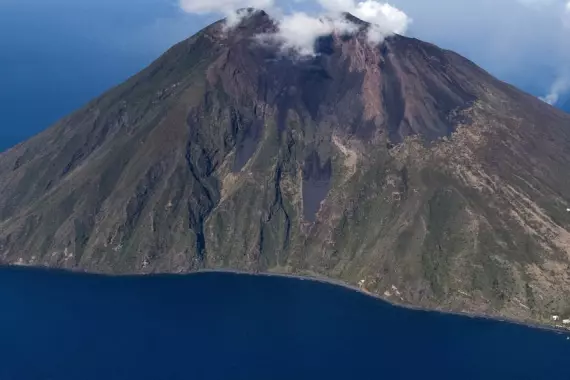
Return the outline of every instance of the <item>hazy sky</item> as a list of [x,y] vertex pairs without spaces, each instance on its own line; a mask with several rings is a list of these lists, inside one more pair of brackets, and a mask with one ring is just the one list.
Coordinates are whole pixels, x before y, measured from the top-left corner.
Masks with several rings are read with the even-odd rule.
[[181,11],[177,3],[159,0],[0,0],[0,150],[43,129],[115,84],[119,83],[145,66],[171,45],[203,26],[195,18]]
[[[323,5],[351,10],[370,11],[386,5],[370,0],[359,2],[352,0],[304,0],[274,2],[270,0],[181,0],[138,0],[0,0],[0,115],[0,149],[40,131],[59,118],[77,108],[95,96],[141,69],[172,44],[190,35],[234,8],[249,5],[278,8],[284,16],[302,12],[314,17],[323,11]],[[566,78],[570,65],[570,28],[570,12],[563,0],[394,0],[389,3],[408,18],[406,34],[420,38],[457,51],[471,59],[495,75],[539,96],[546,95],[557,78]],[[557,89],[563,92],[570,87],[570,81],[559,80]]]

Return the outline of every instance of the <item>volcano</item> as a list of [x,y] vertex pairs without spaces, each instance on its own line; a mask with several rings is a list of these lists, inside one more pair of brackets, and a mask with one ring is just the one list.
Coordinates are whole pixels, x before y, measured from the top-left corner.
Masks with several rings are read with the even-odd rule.
[[110,274],[161,273],[186,273],[204,269],[229,269],[328,277],[359,286],[392,302],[439,310],[463,312],[549,324],[553,315],[570,315],[570,116],[495,78],[464,57],[422,41],[394,34],[375,46],[366,39],[367,23],[351,18],[358,29],[349,35],[336,33],[317,39],[315,57],[293,57],[278,46],[261,42],[258,36],[274,33],[278,27],[264,11],[254,11],[230,31],[221,20],[171,48],[149,67],[30,140],[0,154],[0,260],[1,264],[40,266]]

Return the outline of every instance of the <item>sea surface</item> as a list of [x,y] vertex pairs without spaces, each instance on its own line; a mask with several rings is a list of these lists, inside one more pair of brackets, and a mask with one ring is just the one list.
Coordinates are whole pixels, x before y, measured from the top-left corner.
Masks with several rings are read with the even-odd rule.
[[246,380],[305,379],[570,379],[570,341],[565,334],[501,322],[399,308],[344,287],[293,278],[254,276],[225,273],[207,273],[185,276],[109,277],[17,268],[2,268],[0,272],[0,380],[40,380],[242,379]]

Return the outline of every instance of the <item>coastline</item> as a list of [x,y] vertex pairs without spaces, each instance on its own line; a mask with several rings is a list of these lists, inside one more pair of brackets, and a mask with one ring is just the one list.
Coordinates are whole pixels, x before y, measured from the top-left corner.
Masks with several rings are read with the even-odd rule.
[[190,272],[172,273],[147,273],[113,274],[70,269],[54,268],[43,266],[11,265],[0,265],[0,269],[31,270],[36,270],[46,272],[58,272],[71,275],[84,275],[100,277],[116,278],[125,277],[123,278],[151,277],[190,276],[204,274],[229,274],[245,276],[283,278],[311,282],[340,287],[360,294],[369,297],[393,307],[416,311],[476,319],[499,322],[552,332],[562,335],[567,335],[570,339],[570,330],[560,327],[537,323],[530,322],[478,313],[464,312],[437,309],[403,303],[395,302],[380,295],[359,287],[337,279],[321,276],[274,272],[249,272],[244,270],[230,269],[202,269]]
[[341,287],[361,294],[372,298],[378,301],[383,302],[393,307],[401,308],[409,310],[446,315],[506,323],[514,325],[537,329],[545,331],[553,332],[570,337],[570,331],[561,327],[552,326],[536,323],[522,321],[510,318],[503,318],[477,313],[464,312],[441,310],[402,303],[398,303],[366,290],[354,285],[349,284],[340,280],[330,278],[322,276],[317,276],[293,274],[274,272],[249,272],[240,270],[226,269],[204,269],[182,275],[215,273],[269,277],[285,278],[312,282]]

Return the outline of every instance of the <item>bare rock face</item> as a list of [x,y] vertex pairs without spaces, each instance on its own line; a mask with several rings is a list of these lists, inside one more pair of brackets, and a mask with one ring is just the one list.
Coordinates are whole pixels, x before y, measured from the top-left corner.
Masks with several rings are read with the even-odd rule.
[[256,35],[276,30],[266,13],[256,12],[228,34],[218,22],[172,48],[149,67],[39,135],[0,155],[0,261],[5,264],[35,265],[108,273],[188,272],[205,268],[228,268],[326,276],[362,286],[395,302],[444,310],[461,311],[546,323],[552,314],[567,316],[570,308],[570,116],[498,80],[459,55],[414,39],[394,35],[376,47],[367,43],[364,29],[352,36],[332,35],[317,41],[318,56],[298,60],[282,55],[278,48],[257,43]]

